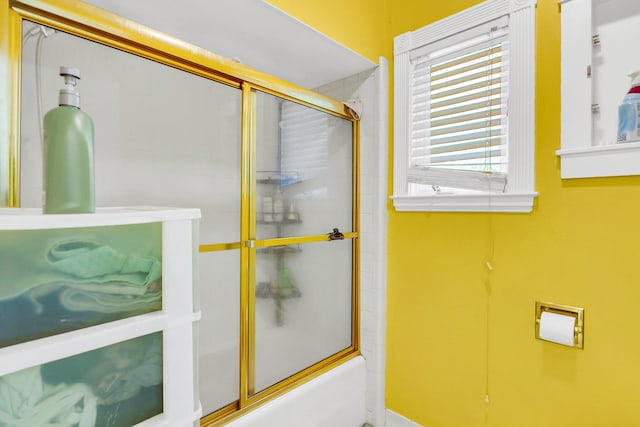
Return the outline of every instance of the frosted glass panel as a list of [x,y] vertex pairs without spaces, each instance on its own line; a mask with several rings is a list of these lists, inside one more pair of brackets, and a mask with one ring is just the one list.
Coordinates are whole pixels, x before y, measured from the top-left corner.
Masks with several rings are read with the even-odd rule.
[[301,244],[298,251],[284,254],[266,249],[258,252],[256,264],[256,331],[255,390],[259,391],[280,381],[305,368],[351,345],[352,240],[328,242]]
[[[81,108],[91,116],[95,125],[95,139],[96,207],[143,205],[200,208],[202,212],[201,228],[201,243],[239,241],[241,90],[59,31],[47,30],[48,38],[32,32],[37,26],[24,20],[21,84],[21,207],[40,207],[42,198],[42,159],[39,126],[45,113],[58,105],[58,92],[62,85],[62,79],[58,74],[60,65],[79,67],[82,77],[77,87],[81,97]],[[38,94],[36,74],[37,43],[41,44],[40,67],[40,90]],[[38,112],[38,95],[42,98],[42,109]]]
[[199,327],[200,333],[199,351],[200,359],[200,397],[205,415],[239,399],[239,311],[240,255],[239,250],[226,251],[202,253],[200,257],[200,292],[202,315]]
[[76,426],[89,427],[98,426],[129,427],[163,412],[163,350],[161,333],[154,333],[56,361],[29,368],[0,377],[0,427],[25,426]]
[[66,229],[0,231],[0,333],[0,347],[6,346],[157,310],[162,309],[162,292],[161,285],[162,223]]
[[257,239],[324,234],[336,227],[343,231],[352,231],[352,169],[353,155],[352,151],[353,135],[351,122],[296,103],[258,92],[256,179]]

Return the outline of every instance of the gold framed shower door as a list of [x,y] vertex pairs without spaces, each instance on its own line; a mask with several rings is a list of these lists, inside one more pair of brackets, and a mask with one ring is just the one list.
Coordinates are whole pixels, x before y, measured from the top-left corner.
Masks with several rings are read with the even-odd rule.
[[[256,70],[77,0],[0,0],[0,207],[20,207],[20,144],[21,26],[25,19],[193,74],[242,90],[241,177],[241,225],[239,241],[220,243],[201,243],[200,252],[240,250],[240,393],[238,401],[202,418],[202,426],[221,425],[358,355],[360,346],[359,325],[359,146],[360,133],[359,123],[345,104]],[[256,90],[315,109],[352,123],[353,128],[352,193],[352,230],[345,230],[344,238],[351,241],[352,261],[351,284],[351,345],[268,388],[257,392],[254,388],[255,332],[255,265],[257,248],[287,244],[301,244],[326,240],[326,235],[322,234],[270,239],[256,239],[255,136],[256,109],[255,100]]]

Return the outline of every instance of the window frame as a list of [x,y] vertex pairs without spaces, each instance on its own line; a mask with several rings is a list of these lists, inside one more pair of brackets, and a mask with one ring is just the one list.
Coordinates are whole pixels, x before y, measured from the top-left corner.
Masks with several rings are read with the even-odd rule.
[[[394,37],[394,184],[392,200],[397,211],[494,212],[532,212],[533,201],[537,194],[534,190],[535,94],[535,0],[487,0],[475,6],[414,31]],[[508,120],[508,179],[505,193],[456,191],[430,195],[409,195],[408,185],[410,141],[412,69],[411,62],[411,52],[450,37],[454,40],[456,34],[504,16],[509,16],[509,32],[508,39],[510,44]]]

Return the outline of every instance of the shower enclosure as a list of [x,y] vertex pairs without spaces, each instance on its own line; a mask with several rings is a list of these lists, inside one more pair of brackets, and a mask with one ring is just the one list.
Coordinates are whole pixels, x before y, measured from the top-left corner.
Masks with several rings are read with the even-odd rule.
[[96,206],[153,205],[200,208],[199,304],[202,311],[199,338],[200,399],[203,407],[203,425],[215,425],[358,355],[358,153],[359,123],[341,103],[258,72],[84,4],[57,6],[54,1],[13,1],[6,36],[17,64],[11,82],[17,91],[9,108],[19,111],[9,163],[12,179],[10,204],[40,208],[42,188],[42,116],[57,104],[60,65],[80,68],[81,108],[94,119],[95,131]]

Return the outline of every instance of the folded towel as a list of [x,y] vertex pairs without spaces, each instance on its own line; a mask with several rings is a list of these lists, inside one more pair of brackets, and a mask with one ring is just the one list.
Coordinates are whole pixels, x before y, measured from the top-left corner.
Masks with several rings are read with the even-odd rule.
[[162,295],[159,287],[142,295],[119,294],[115,293],[111,294],[93,290],[89,290],[72,286],[65,286],[59,295],[60,304],[67,310],[76,312],[89,311],[103,313],[129,313],[130,315],[158,310],[162,309]]
[[48,251],[46,257],[51,266],[59,273],[54,281],[33,286],[26,294],[33,303],[37,313],[42,313],[43,307],[39,299],[53,292],[63,289],[60,293],[60,304],[69,311],[89,311],[105,313],[147,312],[161,308],[160,280],[162,272],[161,263],[156,257],[131,254],[123,254],[106,245],[99,245],[93,242],[76,240],[55,243]]
[[161,277],[161,264],[159,260],[150,256],[128,255],[120,253],[108,246],[86,241],[68,241],[54,244],[47,253],[47,258],[49,262],[55,269],[68,275],[70,280],[74,282],[83,282],[100,283],[117,282],[124,285],[142,288]]

